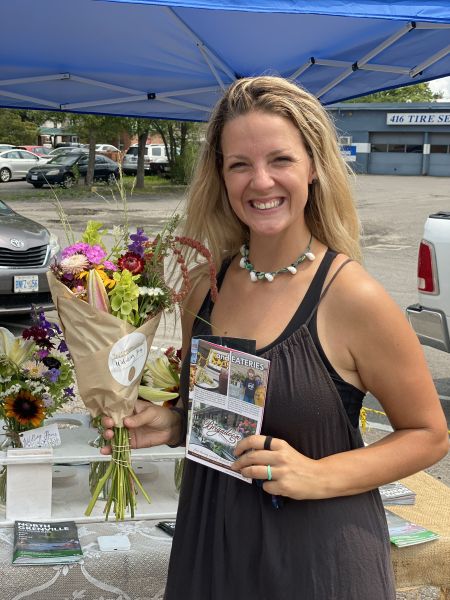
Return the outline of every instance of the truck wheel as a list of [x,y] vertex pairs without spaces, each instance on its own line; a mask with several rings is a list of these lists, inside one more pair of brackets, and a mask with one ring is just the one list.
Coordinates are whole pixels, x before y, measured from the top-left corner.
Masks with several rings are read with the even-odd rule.
[[32,183],[32,184],[35,188],[39,188],[38,189],[43,187],[43,183]]

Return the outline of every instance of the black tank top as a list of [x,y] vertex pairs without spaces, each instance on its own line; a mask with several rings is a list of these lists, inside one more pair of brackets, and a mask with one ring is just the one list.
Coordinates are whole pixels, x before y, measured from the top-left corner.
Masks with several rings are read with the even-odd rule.
[[[346,381],[338,374],[329,361],[318,338],[317,327],[317,310],[326,277],[333,261],[338,254],[334,251],[328,249],[301,303],[283,332],[270,344],[256,351],[261,355],[289,337],[294,331],[298,330],[303,323],[307,323],[310,334],[321,358],[337,390],[348,417],[353,426],[357,429],[359,422],[359,417],[365,393]],[[209,292],[207,293],[197,317],[209,321],[213,305]],[[223,263],[217,277],[217,283],[219,291],[232,259],[227,259]]]

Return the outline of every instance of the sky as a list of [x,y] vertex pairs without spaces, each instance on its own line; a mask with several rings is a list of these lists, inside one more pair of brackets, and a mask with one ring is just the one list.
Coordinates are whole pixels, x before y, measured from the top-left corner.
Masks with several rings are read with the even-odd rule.
[[444,95],[441,101],[450,102],[450,77],[446,77],[432,81],[428,82],[430,87],[434,92],[441,91]]

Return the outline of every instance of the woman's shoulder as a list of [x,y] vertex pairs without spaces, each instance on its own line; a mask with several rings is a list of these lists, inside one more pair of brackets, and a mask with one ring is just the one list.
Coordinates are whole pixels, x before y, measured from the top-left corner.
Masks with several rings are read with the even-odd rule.
[[328,305],[333,312],[351,320],[359,318],[363,320],[369,318],[377,320],[390,315],[397,315],[401,312],[399,307],[380,283],[356,260],[351,260],[343,254],[338,254],[332,264],[325,282],[325,287],[331,282],[330,291],[327,295]]

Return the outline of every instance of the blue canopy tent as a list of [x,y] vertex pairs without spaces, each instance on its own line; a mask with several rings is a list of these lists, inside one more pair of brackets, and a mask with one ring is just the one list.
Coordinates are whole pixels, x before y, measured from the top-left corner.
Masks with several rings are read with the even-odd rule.
[[383,89],[417,83],[450,75],[450,2],[446,0],[423,1],[369,0],[196,0],[14,0],[2,3],[0,46],[0,107],[40,109],[187,120],[207,120],[211,109],[225,87],[238,77],[264,73],[281,75],[294,79],[328,104]]

